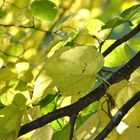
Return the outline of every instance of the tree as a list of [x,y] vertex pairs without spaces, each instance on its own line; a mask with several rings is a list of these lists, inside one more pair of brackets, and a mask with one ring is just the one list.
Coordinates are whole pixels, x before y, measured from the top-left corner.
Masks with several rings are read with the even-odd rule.
[[139,21],[140,9],[140,5],[138,1],[124,0],[126,1],[100,0],[74,0],[65,1],[59,0],[0,0],[0,40],[1,44],[0,51],[0,140],[25,140],[29,139],[34,140],[84,140],[88,139],[103,140],[139,139],[140,123],[139,119],[140,81],[140,58],[139,37],[140,25]]

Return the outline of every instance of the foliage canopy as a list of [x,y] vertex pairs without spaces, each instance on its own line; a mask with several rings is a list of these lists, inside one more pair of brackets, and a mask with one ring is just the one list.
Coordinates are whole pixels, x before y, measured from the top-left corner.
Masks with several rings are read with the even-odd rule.
[[[101,137],[107,140],[138,140],[140,133],[140,122],[139,118],[140,114],[140,103],[135,104],[138,100],[130,104],[132,98],[139,94],[140,88],[140,71],[138,58],[140,57],[139,35],[140,27],[140,5],[138,0],[71,0],[67,1],[59,0],[1,0],[0,3],[0,94],[0,140],[83,140],[92,139],[101,140]],[[111,132],[106,129],[107,124],[113,119],[115,114],[120,108],[123,115],[118,126],[116,119],[114,123],[117,127],[111,131]],[[105,136],[103,136],[102,131],[105,127]],[[125,110],[125,105],[127,109],[131,106],[129,110]]]

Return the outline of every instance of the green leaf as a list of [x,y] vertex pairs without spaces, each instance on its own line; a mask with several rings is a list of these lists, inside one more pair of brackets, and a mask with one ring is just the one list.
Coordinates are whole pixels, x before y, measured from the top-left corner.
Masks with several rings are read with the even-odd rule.
[[7,46],[5,50],[5,53],[11,56],[13,56],[17,57],[23,54],[24,50],[23,45],[19,44],[11,44]]
[[16,35],[11,38],[11,42],[19,43],[21,40],[22,39],[27,35],[25,31],[21,30],[20,31],[16,33]]
[[44,115],[48,114],[48,113],[53,111],[54,110],[56,106],[56,102],[58,98],[58,95],[50,94],[48,95],[41,101],[40,101],[39,105],[40,104],[41,111]]
[[133,25],[129,19],[127,20],[121,17],[117,17],[115,18],[114,18],[108,21],[106,24],[101,27],[101,31],[102,30],[110,28],[114,28],[126,22],[131,26]]
[[32,1],[31,7],[31,11],[33,15],[34,16],[39,19],[41,20],[45,20],[50,21],[54,20],[54,19],[57,15],[58,11],[57,7],[53,2],[46,0],[38,0],[33,2]]
[[64,126],[64,121],[61,117],[60,119],[54,120],[55,121],[51,122],[51,126],[56,130],[58,131],[62,130],[62,129]]
[[[80,47],[77,47],[73,48],[65,47],[60,49],[50,58],[46,64],[46,69],[48,73],[48,74],[53,80],[53,81],[57,87],[63,95],[75,95],[82,96],[88,93],[93,87],[95,83],[95,78],[96,80],[95,74],[102,68],[103,64],[103,58],[101,54],[97,52],[97,51],[93,46],[91,47],[84,46]],[[57,66],[57,70],[56,68]]]
[[[132,56],[130,49],[127,45],[126,46],[124,42],[123,44],[120,45],[115,49],[106,57],[105,56],[105,61],[104,66],[110,67],[114,67],[119,66],[124,64],[130,60]],[[113,43],[114,43],[115,40],[106,40],[106,41],[102,47],[102,51],[104,51]]]
[[19,94],[15,96],[12,104],[6,107],[1,110],[0,111],[0,139],[3,140],[15,140],[17,138],[21,123],[24,110],[25,106],[26,100],[23,95]]
[[16,88],[16,90],[24,91],[27,90],[27,83],[21,80],[20,80],[17,85]]
[[53,135],[52,140],[69,140],[70,130],[70,125],[66,125],[63,129],[63,130],[57,132]]
[[140,12],[140,4],[136,5],[135,5],[125,10],[120,16],[125,19],[130,20],[131,20],[132,17],[136,14]]
[[6,11],[0,9],[0,19],[6,16]]
[[140,38],[133,38],[129,40],[129,45],[131,48],[132,49],[136,52],[140,51],[140,44],[139,46],[140,43],[139,42]]

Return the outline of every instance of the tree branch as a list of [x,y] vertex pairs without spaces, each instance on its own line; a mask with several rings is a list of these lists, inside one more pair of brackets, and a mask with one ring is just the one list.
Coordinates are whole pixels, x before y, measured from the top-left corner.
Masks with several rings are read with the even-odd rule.
[[105,57],[111,52],[118,46],[127,41],[137,34],[140,30],[140,25],[139,23],[136,27],[127,34],[121,38],[117,40],[105,51],[104,51],[102,55]]
[[119,110],[113,117],[108,124],[96,138],[93,139],[95,140],[103,140],[113,129],[117,126],[128,111],[139,101],[140,101],[140,91],[137,93],[123,105]]
[[[43,126],[48,123],[52,122],[52,121],[65,116],[69,116],[70,117],[74,111],[77,114],[82,110],[93,102],[100,99],[105,93],[106,91],[106,87],[108,87],[108,85],[101,84],[99,87],[92,91],[87,95],[80,99],[76,102],[70,105],[59,109],[46,115],[39,118],[29,123],[22,126],[21,127],[19,134],[19,136],[20,136],[27,133],[28,132]],[[111,84],[118,82],[124,79],[129,79],[131,73],[140,66],[140,52],[138,52],[129,62],[116,72],[110,77],[107,79],[107,83],[108,82]]]
[[71,129],[70,133],[69,140],[72,140],[74,132],[74,128],[77,116],[78,115],[74,113],[74,114],[71,115],[70,119]]

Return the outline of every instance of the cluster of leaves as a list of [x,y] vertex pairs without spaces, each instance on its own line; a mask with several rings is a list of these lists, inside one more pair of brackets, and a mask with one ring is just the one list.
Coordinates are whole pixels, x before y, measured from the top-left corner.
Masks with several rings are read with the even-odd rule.
[[[111,85],[105,80],[114,72],[125,64],[140,50],[139,43],[139,36],[132,38],[128,41],[121,44],[108,55],[105,57],[101,54],[123,34],[117,33],[123,31],[120,29],[132,29],[140,22],[140,4],[136,1],[131,3],[130,8],[127,7],[123,8],[127,1],[122,2],[116,1],[108,5],[108,1],[98,0],[94,2],[90,1],[78,0],[66,2],[61,0],[1,0],[0,5],[0,40],[1,44],[0,51],[0,140],[25,140],[29,139],[34,140],[68,140],[71,132],[72,125],[67,117],[60,118],[49,123],[38,129],[18,138],[18,134],[21,126],[53,111],[76,102],[81,98],[85,96],[92,90],[104,83],[110,85],[105,94],[100,100],[92,103],[88,106],[78,112],[76,119],[74,130],[72,136],[74,140],[93,139],[98,135],[107,124],[118,109],[128,100],[140,90],[140,67],[130,75],[130,79],[125,79],[116,84]],[[105,140],[129,139],[139,139],[140,124],[139,117],[139,104],[138,102],[125,117],[120,124]],[[114,17],[116,14],[120,16],[111,19],[104,24],[106,16]],[[102,13],[102,1],[109,9]],[[117,9],[121,6],[123,11],[120,15],[115,10],[110,7]],[[113,14],[110,15],[111,10]]]

